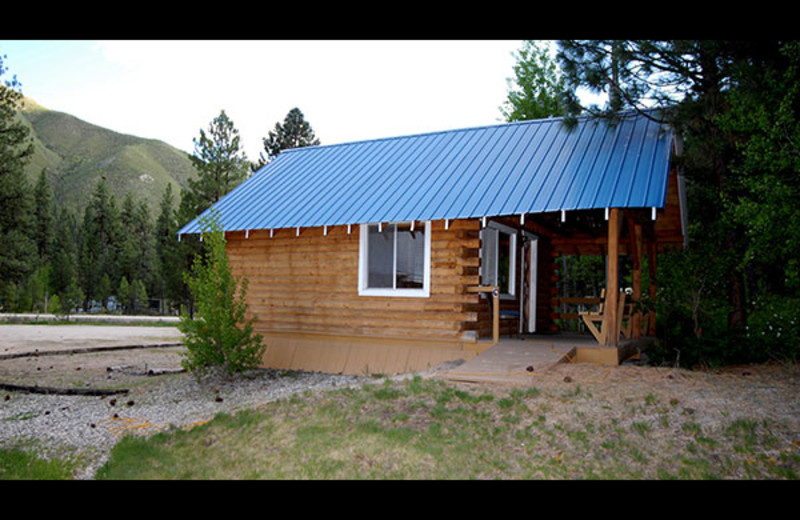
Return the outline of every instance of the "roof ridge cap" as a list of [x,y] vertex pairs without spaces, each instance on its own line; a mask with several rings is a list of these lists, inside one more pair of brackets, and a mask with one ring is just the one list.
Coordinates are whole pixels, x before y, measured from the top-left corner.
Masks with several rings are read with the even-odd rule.
[[312,146],[308,146],[283,150],[282,153],[287,152],[295,152],[303,150],[315,149],[354,145],[368,143],[373,143],[390,140],[405,139],[451,133],[465,132],[507,126],[541,124],[550,123],[564,119],[564,117],[554,117],[528,120],[505,122],[464,127],[413,133],[394,136],[390,136],[373,138],[367,138],[358,140]]
[[[300,147],[283,150],[282,153],[288,153],[302,151],[307,151],[313,149],[322,149],[336,147],[349,146],[368,143],[376,143],[384,141],[430,136],[450,133],[465,132],[492,128],[551,123],[565,120],[567,116],[550,116],[552,117],[516,121],[502,122],[465,127],[447,129],[413,133],[400,135],[361,139],[336,143]],[[583,122],[601,118],[589,114],[581,114],[575,117],[579,121]],[[638,111],[634,109],[620,111],[618,114],[623,117],[640,115]],[[645,110],[646,113],[652,110]]]

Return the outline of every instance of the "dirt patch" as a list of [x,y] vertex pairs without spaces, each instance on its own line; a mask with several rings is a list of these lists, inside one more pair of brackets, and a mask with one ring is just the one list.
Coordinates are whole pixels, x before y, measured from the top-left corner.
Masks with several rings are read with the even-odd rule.
[[0,384],[57,388],[94,388],[117,389],[142,384],[144,380],[141,375],[152,369],[179,369],[183,348],[179,331],[171,326],[71,325],[0,325]]
[[53,352],[90,348],[152,345],[172,343],[181,343],[181,333],[174,327],[166,326],[74,325],[0,325],[0,360],[16,355]]
[[68,388],[97,388],[114,389],[135,387],[148,383],[147,371],[174,370],[179,369],[184,347],[147,347],[75,354],[55,355],[33,355],[0,361],[0,382],[14,385]]
[[[664,367],[632,366],[605,367],[586,364],[561,363],[544,373],[531,375],[529,385],[565,403],[565,407],[554,407],[547,415],[555,421],[571,425],[576,419],[587,423],[605,421],[610,410],[628,409],[632,414],[648,410],[669,410],[693,421],[705,428],[716,428],[739,419],[769,421],[784,425],[791,434],[796,453],[800,455],[800,365],[772,363],[761,365],[735,366],[712,370],[688,370]],[[570,406],[580,401],[582,406]]]

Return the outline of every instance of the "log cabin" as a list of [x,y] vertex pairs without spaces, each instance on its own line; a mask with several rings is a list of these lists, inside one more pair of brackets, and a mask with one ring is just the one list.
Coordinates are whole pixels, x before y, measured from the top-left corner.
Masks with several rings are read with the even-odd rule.
[[[681,146],[671,130],[644,113],[626,113],[612,123],[583,117],[569,127],[560,117],[340,144],[286,150],[212,206],[225,232],[230,265],[235,275],[248,278],[247,308],[267,346],[263,361],[265,367],[352,374],[420,371],[445,361],[476,356],[506,335],[558,333],[557,258],[562,255],[604,254],[607,268],[604,306],[608,315],[600,341],[614,349],[620,337],[619,255],[629,255],[633,265],[632,299],[640,298],[644,254],[650,269],[649,295],[654,296],[656,252],[685,243],[686,227],[683,179],[671,160]],[[656,316],[631,316],[633,336],[653,334]],[[179,230],[179,236],[200,234],[200,222],[210,209]]]

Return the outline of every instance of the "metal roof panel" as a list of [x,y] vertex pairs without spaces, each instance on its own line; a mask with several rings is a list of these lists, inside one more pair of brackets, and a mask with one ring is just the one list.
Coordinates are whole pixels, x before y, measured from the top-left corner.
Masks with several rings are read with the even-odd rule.
[[[226,231],[353,224],[410,220],[434,220],[615,207],[664,207],[672,139],[670,130],[642,115],[627,115],[615,124],[585,118],[569,129],[560,117],[333,145],[288,149],[213,205]],[[180,234],[199,233],[199,221],[209,210],[179,230]]]

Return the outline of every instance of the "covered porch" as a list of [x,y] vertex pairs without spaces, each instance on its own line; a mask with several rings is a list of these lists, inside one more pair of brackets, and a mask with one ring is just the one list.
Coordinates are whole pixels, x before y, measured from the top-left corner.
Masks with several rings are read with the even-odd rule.
[[[659,253],[684,246],[685,222],[682,200],[681,180],[673,170],[669,176],[664,208],[610,208],[603,210],[580,210],[521,215],[518,219],[500,219],[507,228],[515,228],[519,238],[515,255],[515,292],[502,300],[503,289],[489,285],[466,288],[467,292],[486,293],[478,336],[479,350],[484,351],[501,340],[520,338],[561,345],[570,344],[582,348],[581,360],[615,364],[627,358],[629,346],[649,343],[656,334],[657,263]],[[592,288],[576,287],[567,279],[566,258],[593,257]],[[481,253],[481,266],[487,257],[485,249]],[[524,241],[526,235],[536,239]],[[483,268],[480,281],[485,281]]]

